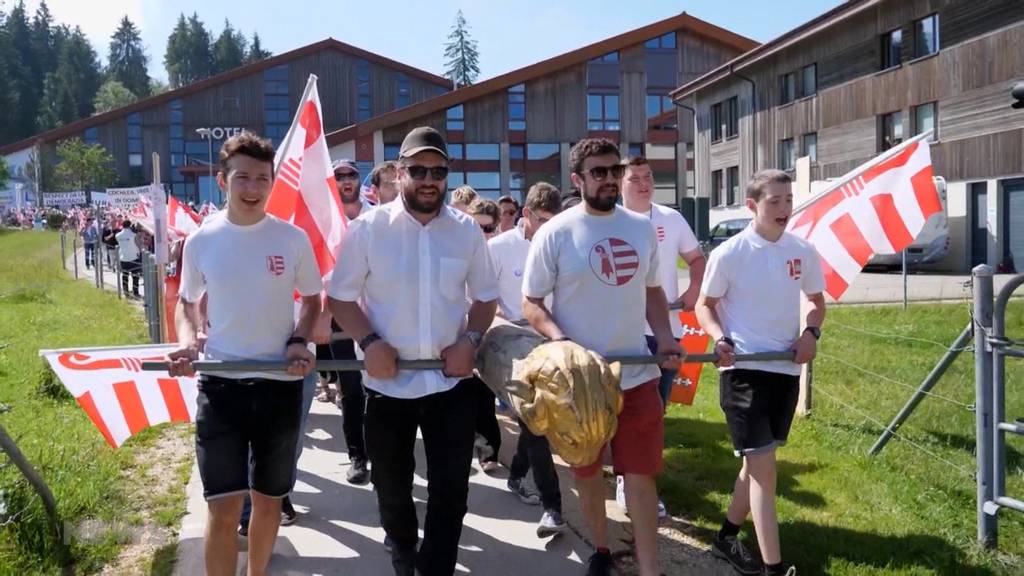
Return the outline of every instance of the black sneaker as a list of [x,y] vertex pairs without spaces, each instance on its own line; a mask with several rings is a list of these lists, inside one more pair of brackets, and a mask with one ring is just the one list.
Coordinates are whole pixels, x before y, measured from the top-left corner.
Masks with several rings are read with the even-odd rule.
[[297,519],[297,514],[291,502],[289,497],[285,497],[282,501],[281,522],[280,526],[288,526],[294,524]]
[[369,481],[369,472],[367,468],[367,463],[365,459],[356,458],[351,460],[349,469],[346,474],[346,479],[348,483],[355,485],[366,485]]
[[391,562],[396,576],[415,576],[416,572],[415,568],[416,560],[415,551],[403,553],[395,549],[391,554]]
[[597,551],[588,559],[588,568],[586,576],[612,576],[612,571],[614,567],[614,561],[609,551]]
[[524,479],[520,478],[509,478],[507,482],[508,489],[520,499],[525,504],[535,506],[542,504],[539,494],[529,489],[525,484]]
[[725,560],[740,574],[751,576],[760,576],[764,570],[762,564],[758,559],[754,558],[744,545],[740,541],[737,536],[731,536],[723,538],[716,536],[712,546],[712,555]]
[[[783,576],[796,576],[797,572],[795,566],[789,566],[786,570]],[[773,576],[769,573],[767,568],[765,568],[762,574],[765,576]]]

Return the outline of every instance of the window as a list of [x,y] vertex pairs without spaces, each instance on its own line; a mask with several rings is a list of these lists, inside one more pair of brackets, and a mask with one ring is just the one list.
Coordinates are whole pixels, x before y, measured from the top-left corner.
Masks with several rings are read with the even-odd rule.
[[723,106],[721,102],[712,105],[710,112],[711,116],[711,142],[717,142],[722,140],[723,116],[722,110]]
[[618,94],[592,94],[587,95],[588,113],[588,130],[594,131],[597,130],[616,131],[620,129],[619,118],[619,98]]
[[133,183],[138,183],[142,181],[143,177],[141,168],[143,161],[143,149],[142,138],[141,117],[141,113],[132,113],[127,116],[127,145],[130,173],[130,177]]
[[370,70],[369,63],[364,60],[358,60],[356,64],[357,88],[357,121],[365,121],[372,117],[372,103],[370,83]]
[[815,94],[817,90],[816,83],[816,64],[812,64],[802,68],[802,86],[801,97],[806,97]]
[[783,105],[793,101],[796,97],[796,75],[794,71],[780,76],[780,105]]
[[264,136],[272,140],[275,146],[279,146],[291,123],[291,115],[289,102],[288,81],[288,65],[284,64],[269,69],[264,72]]
[[899,65],[901,61],[902,33],[902,29],[896,29],[882,35],[881,40],[881,58],[880,69],[884,70]]
[[240,102],[238,97],[222,97],[221,110],[224,111],[238,111],[240,108]]
[[723,178],[722,170],[717,170],[712,172],[712,185],[710,202],[712,206],[723,206],[724,197],[723,192]]
[[465,178],[465,183],[472,187],[481,196],[492,200],[496,200],[501,196],[500,172],[467,172]]
[[525,106],[526,96],[524,84],[519,84],[508,89],[508,116],[509,120],[508,125],[508,130],[526,130],[526,125]]
[[464,152],[463,144],[459,143],[455,143],[451,144],[448,144],[448,148],[449,158],[455,160],[459,160],[463,159],[464,155],[463,150]]
[[634,157],[644,156],[644,145],[639,143],[631,143],[628,147],[628,155]]
[[395,102],[396,108],[408,106],[411,104],[411,94],[409,77],[405,74],[400,72],[396,74],[396,84],[397,90]]
[[526,145],[522,144],[509,144],[509,156],[510,160],[514,161],[518,161],[525,160],[526,154]]
[[934,131],[928,142],[934,142],[937,140],[936,113],[936,102],[931,102],[914,107],[914,113],[913,117],[914,121],[913,134],[918,135],[930,130]]
[[399,156],[401,144],[384,144],[384,160],[397,160]]
[[92,127],[84,130],[84,142],[90,145],[99,144],[99,136],[97,127]]
[[130,167],[141,167],[143,162],[142,158],[142,154],[138,153],[128,154],[128,162]]
[[462,104],[449,108],[446,113],[446,126],[447,130],[464,130],[464,111]]
[[783,170],[790,170],[794,168],[796,151],[794,146],[794,142],[793,138],[780,140],[779,149],[779,168]]
[[560,158],[560,146],[556,143],[529,143],[527,146],[527,160],[546,160],[552,158]]
[[652,198],[654,202],[662,204],[677,204],[676,187],[677,183],[676,154],[676,146],[672,144],[658,144],[646,143],[644,147],[644,157],[650,162],[654,178],[654,194]]
[[499,144],[481,144],[471,143],[465,145],[465,160],[486,160],[499,161]]
[[739,204],[740,200],[739,195],[739,176],[738,167],[729,167],[726,172],[727,204],[731,206]]
[[738,135],[738,96],[734,96],[726,101],[726,137],[733,137]]
[[651,39],[645,42],[645,49],[676,49],[676,39],[674,31],[661,36]]
[[801,154],[803,156],[809,156],[812,163],[817,161],[817,133],[808,133],[803,135],[802,141]]
[[591,60],[591,62],[619,62],[619,55],[617,51],[616,52],[612,52]]
[[932,14],[932,15],[916,21],[914,25],[914,58],[918,58],[939,52],[939,29],[938,14]]
[[901,112],[897,111],[892,113],[881,115],[881,128],[880,151],[885,151],[901,143],[903,139],[902,117]]

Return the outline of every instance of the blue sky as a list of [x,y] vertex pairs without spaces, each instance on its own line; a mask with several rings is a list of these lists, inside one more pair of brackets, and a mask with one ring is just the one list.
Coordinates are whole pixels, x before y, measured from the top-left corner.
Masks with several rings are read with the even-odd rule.
[[[377,1],[323,0],[166,1],[144,0],[47,0],[58,22],[81,26],[105,61],[109,36],[125,13],[140,27],[150,60],[150,75],[166,80],[162,59],[166,42],[179,14],[196,12],[216,36],[227,18],[248,36],[258,30],[265,48],[277,54],[329,37],[437,74],[444,71],[443,46],[457,11],[462,8],[481,53],[481,80],[566,52],[596,41],[684,12],[758,41],[765,42],[841,3],[837,0],[695,0],[685,1],[645,0],[630,2],[619,0],[560,1],[556,0],[520,0],[512,2],[470,2],[463,0],[441,0],[429,3],[406,0]],[[40,0],[26,0],[26,7],[33,13]],[[6,11],[14,0],[0,0]]]

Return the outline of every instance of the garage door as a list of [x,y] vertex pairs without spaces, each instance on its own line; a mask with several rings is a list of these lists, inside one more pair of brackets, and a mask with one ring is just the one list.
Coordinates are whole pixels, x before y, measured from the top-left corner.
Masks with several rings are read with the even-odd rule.
[[1004,256],[1004,262],[1016,272],[1024,272],[1024,179],[1006,181],[1002,184],[1005,196],[1004,213],[1005,233]]

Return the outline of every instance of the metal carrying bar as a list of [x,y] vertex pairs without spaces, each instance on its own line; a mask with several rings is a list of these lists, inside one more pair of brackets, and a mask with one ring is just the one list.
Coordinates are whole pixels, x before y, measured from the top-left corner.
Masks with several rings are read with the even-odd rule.
[[[289,363],[280,361],[193,361],[193,367],[196,371],[221,372],[282,372],[287,370]],[[358,371],[365,370],[365,363],[360,360],[325,360],[316,362],[315,369],[319,371]],[[657,364],[670,358],[666,355],[626,355],[604,357],[608,363],[618,362],[625,365]],[[444,368],[444,361],[432,359],[420,360],[400,360],[397,367],[402,370],[440,370]],[[736,362],[756,361],[793,360],[793,352],[769,352],[767,353],[743,354],[735,356]],[[716,354],[696,354],[686,356],[684,363],[700,363],[717,361]],[[142,371],[165,371],[169,368],[166,361],[149,361],[142,363]]]

